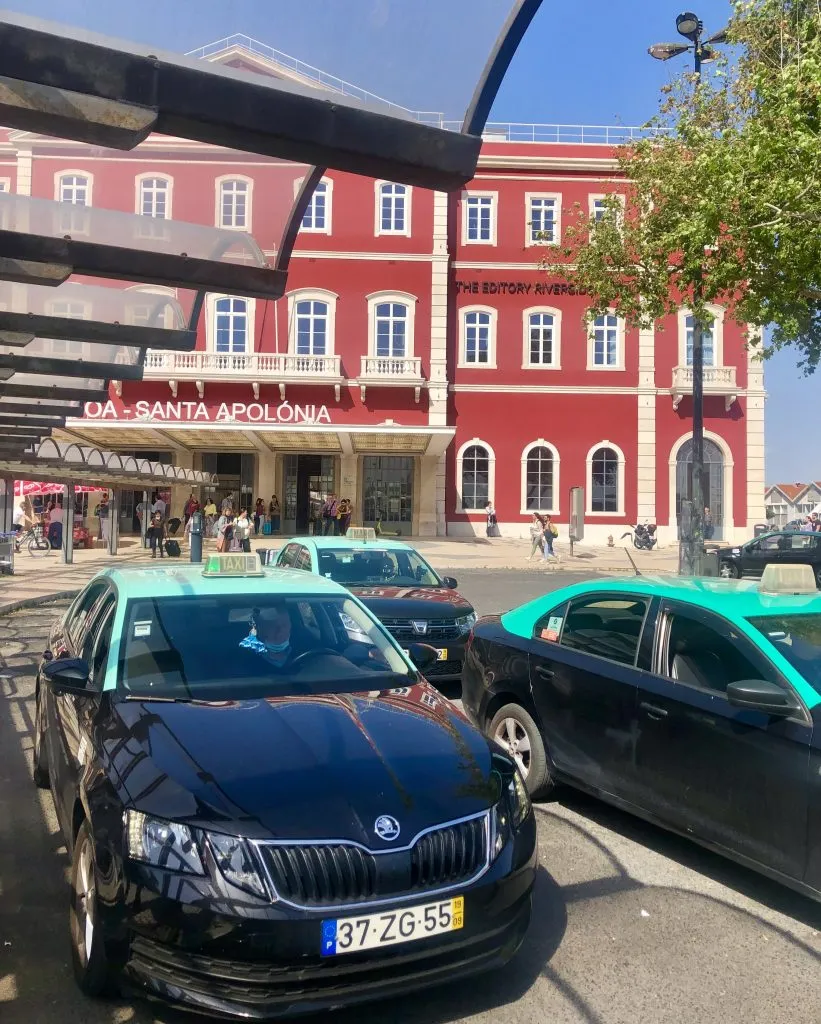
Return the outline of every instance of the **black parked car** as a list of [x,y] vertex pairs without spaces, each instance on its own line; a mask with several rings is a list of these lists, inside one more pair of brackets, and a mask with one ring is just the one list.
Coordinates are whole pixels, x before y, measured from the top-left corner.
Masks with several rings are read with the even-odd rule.
[[430,644],[437,650],[437,660],[425,670],[426,677],[437,684],[458,682],[461,678],[465,642],[476,617],[473,607],[457,590],[457,581],[450,577],[440,577],[417,550],[404,543],[381,538],[372,542],[330,536],[295,538],[288,542],[278,554],[275,565],[314,572],[340,583],[362,600],[404,648],[415,642]]
[[[402,993],[501,966],[512,957],[526,936],[536,867],[536,825],[526,789],[512,759],[471,725],[461,712],[429,685],[361,603],[330,580],[302,573],[262,570],[254,555],[211,555],[205,567],[110,569],[92,580],[52,630],[37,681],[33,771],[37,785],[49,785],[71,860],[70,938],[75,977],[91,997],[127,988],[210,1015],[259,1020],[323,1010]],[[435,656],[430,646],[411,645],[410,656],[422,668]]]
[[772,564],[808,564],[813,568],[818,586],[821,590],[821,533],[805,531],[785,530],[764,534],[739,546],[719,548],[720,576],[727,578],[740,578],[744,576],[761,576],[766,566]]

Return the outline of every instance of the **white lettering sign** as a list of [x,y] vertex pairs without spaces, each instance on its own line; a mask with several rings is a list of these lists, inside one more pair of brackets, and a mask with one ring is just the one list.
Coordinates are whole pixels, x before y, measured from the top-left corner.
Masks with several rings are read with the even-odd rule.
[[132,405],[121,405],[109,399],[105,402],[90,402],[85,405],[85,418],[99,420],[130,420],[138,422],[155,422],[159,423],[180,422],[258,424],[287,424],[296,423],[313,424],[332,423],[327,406],[292,404],[286,401],[276,405],[257,403],[221,403],[217,406],[208,406],[204,402],[184,401],[154,401],[140,400]]

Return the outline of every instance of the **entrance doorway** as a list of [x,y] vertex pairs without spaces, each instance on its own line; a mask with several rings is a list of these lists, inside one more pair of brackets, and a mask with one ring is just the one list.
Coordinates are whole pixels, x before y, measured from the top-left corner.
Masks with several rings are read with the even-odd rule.
[[363,460],[363,525],[375,525],[380,519],[386,533],[393,533],[406,536],[412,533],[414,458],[405,456],[365,456]]
[[252,516],[255,499],[253,492],[255,464],[255,456],[251,454],[227,453],[202,453],[202,469],[217,476],[217,486],[206,491],[205,498],[212,497],[219,510],[222,500],[233,493],[235,512],[246,508]]
[[[709,438],[704,438],[704,476],[702,490],[706,507],[711,510],[714,528],[713,540],[722,540],[724,535],[723,527],[724,515],[724,457],[718,445]],[[693,467],[693,443],[691,438],[681,446],[677,455],[676,476],[676,520],[680,522],[682,501],[692,501]]]
[[334,455],[312,455],[286,455],[284,469],[284,494],[282,530],[284,534],[307,534],[313,531],[313,524],[319,520],[321,508],[327,495],[335,490]]

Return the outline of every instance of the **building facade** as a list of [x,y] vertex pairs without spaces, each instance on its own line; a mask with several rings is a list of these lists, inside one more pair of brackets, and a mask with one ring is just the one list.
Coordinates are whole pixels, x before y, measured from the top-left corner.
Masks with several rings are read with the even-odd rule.
[[[88,404],[84,417],[66,423],[66,438],[149,455],[218,474],[218,496],[231,490],[246,503],[279,495],[286,532],[306,529],[312,496],[333,491],[354,501],[354,520],[406,535],[485,535],[485,505],[493,501],[502,535],[525,536],[532,512],[551,513],[565,537],[571,486],[586,488],[586,541],[604,543],[639,521],[656,521],[662,541],[676,538],[678,508],[691,491],[691,323],[686,310],[646,331],[631,330],[613,316],[590,321],[587,298],[542,267],[544,252],[560,240],[563,216],[577,203],[594,214],[603,195],[623,189],[611,144],[509,141],[510,132],[493,130],[484,145],[476,177],[461,194],[447,195],[332,171],[322,179],[305,214],[294,251],[286,296],[275,302],[208,294],[195,353],[148,352],[143,382],[113,383],[108,402]],[[305,168],[154,135],[132,153],[113,152],[20,132],[7,132],[0,150],[0,189],[72,203],[70,231],[83,231],[83,206],[142,213],[147,231],[162,232],[162,219],[180,220],[249,232],[272,258],[284,208],[304,179]],[[761,365],[751,360],[742,331],[716,307],[713,328],[705,341],[705,451],[710,505],[719,538],[739,540],[764,516],[764,386]],[[228,42],[208,57],[264,74],[294,75],[272,58]],[[126,495],[124,529],[131,518]]]

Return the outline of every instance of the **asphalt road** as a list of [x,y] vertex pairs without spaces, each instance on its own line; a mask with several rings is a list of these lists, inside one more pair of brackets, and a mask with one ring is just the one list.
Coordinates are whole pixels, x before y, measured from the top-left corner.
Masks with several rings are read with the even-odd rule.
[[[644,1024],[759,1024],[810,1023],[821,1019],[821,907],[697,847],[568,790],[558,800],[538,806],[541,869],[536,892],[533,923],[523,950],[504,972],[408,998],[322,1017],[322,1024],[537,1024]],[[37,609],[0,619],[0,982],[0,1021],[7,1024],[183,1024],[199,1020],[140,1002],[90,1003],[74,987],[69,961],[65,848],[56,827],[50,796],[38,792],[30,781],[33,663],[42,648],[53,609]],[[463,572],[460,585],[485,613],[548,589],[542,574]],[[564,582],[567,577],[550,574],[552,583]]]

